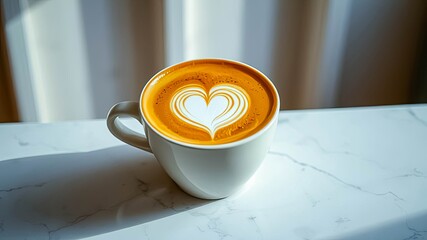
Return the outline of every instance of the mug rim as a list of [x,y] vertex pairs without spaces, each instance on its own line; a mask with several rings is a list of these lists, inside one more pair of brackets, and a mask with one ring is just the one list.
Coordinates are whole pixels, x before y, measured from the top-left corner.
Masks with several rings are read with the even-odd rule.
[[[161,137],[169,142],[182,146],[195,149],[223,149],[235,147],[251,141],[257,138],[265,132],[274,124],[277,119],[280,109],[280,98],[277,90],[275,86],[272,82],[267,76],[257,69],[245,63],[239,61],[226,59],[222,58],[202,58],[198,59],[194,59],[180,62],[167,67],[162,69],[155,74],[145,85],[143,89],[140,94],[139,102],[139,111],[145,125],[149,127],[153,131]],[[209,145],[188,143],[170,138],[152,126],[145,116],[142,108],[143,94],[149,84],[161,74],[166,71],[179,65],[191,62],[198,62],[201,61],[222,61],[243,66],[258,74],[262,76],[271,87],[273,94],[277,101],[276,108],[274,111],[274,115],[266,125],[255,133],[242,139],[232,142],[220,144],[215,144]]]

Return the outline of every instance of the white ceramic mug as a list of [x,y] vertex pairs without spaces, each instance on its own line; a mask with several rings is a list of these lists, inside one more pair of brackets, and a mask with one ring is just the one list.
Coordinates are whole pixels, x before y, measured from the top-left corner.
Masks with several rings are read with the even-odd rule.
[[[170,177],[186,192],[196,197],[206,199],[219,199],[229,196],[238,190],[252,177],[263,161],[274,137],[277,124],[279,109],[279,104],[275,110],[274,116],[266,126],[254,134],[243,139],[231,143],[214,145],[200,145],[184,143],[171,139],[152,127],[145,117],[141,108],[142,97],[146,88],[141,93],[140,102],[121,102],[113,106],[110,110],[107,117],[107,125],[112,134],[122,141],[140,149],[153,153]],[[144,126],[145,134],[135,132],[126,127],[117,117],[129,116],[135,118]],[[262,75],[266,81],[270,81],[267,77],[254,68],[239,62],[236,63],[246,66],[250,71],[254,71]],[[275,87],[273,94],[279,103],[279,95]],[[150,81],[163,72],[169,70],[166,68],[154,76]]]

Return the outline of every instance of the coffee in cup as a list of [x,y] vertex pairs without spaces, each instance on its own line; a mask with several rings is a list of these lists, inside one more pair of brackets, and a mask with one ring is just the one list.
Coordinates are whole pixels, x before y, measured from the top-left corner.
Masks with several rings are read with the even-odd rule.
[[265,126],[273,117],[278,103],[274,96],[273,86],[262,75],[236,63],[222,60],[197,60],[178,65],[157,76],[148,83],[141,97],[141,109],[148,122],[157,130],[169,138],[186,143],[206,145],[214,145],[234,142],[245,138],[257,132]]
[[[207,199],[217,199],[227,197],[240,189],[252,177],[263,161],[275,134],[279,110],[279,96],[272,82],[264,75],[253,67],[235,61],[220,59],[201,59],[181,63],[167,68],[156,74],[146,85],[142,91],[139,102],[121,102],[111,108],[107,117],[107,125],[112,134],[124,142],[141,149],[153,153],[170,177],[186,192],[196,197]],[[119,116],[129,116],[139,120],[144,127],[144,133],[137,133],[128,128],[119,120]]]

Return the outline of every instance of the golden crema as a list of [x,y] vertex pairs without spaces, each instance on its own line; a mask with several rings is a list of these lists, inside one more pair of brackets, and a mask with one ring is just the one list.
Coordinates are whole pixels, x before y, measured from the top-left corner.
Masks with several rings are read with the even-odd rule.
[[170,138],[185,143],[208,145],[225,144],[243,139],[255,133],[264,127],[274,115],[278,102],[274,88],[267,78],[256,70],[239,63],[223,60],[197,60],[182,63],[163,70],[152,78],[147,85],[142,95],[142,111],[148,123],[158,131]]

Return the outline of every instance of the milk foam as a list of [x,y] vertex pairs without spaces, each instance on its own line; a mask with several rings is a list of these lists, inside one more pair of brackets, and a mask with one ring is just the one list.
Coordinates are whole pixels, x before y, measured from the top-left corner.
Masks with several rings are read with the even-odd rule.
[[195,84],[191,84],[183,87],[177,90],[171,100],[170,104],[170,108],[173,114],[183,121],[195,127],[203,129],[209,133],[212,139],[213,139],[217,130],[224,127],[231,125],[243,117],[247,113],[249,106],[249,98],[247,93],[240,87],[230,84],[220,84],[212,87],[207,94],[205,89],[199,85]]

